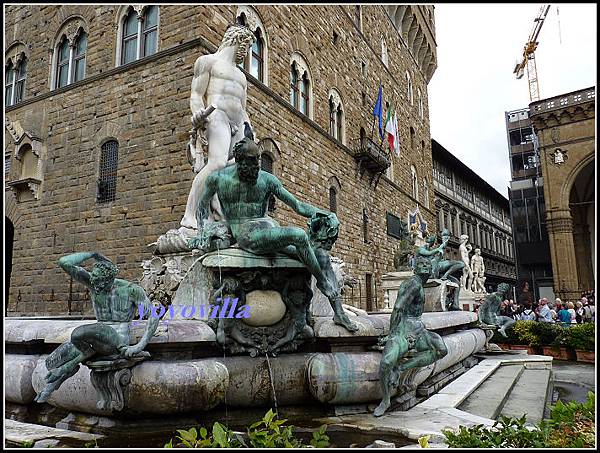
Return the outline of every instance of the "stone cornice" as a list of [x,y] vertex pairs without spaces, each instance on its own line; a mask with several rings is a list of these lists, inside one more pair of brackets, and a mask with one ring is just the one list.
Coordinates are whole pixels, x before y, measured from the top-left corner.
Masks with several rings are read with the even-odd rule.
[[595,100],[590,101],[585,103],[565,106],[564,108],[541,112],[531,116],[531,121],[537,131],[553,127],[565,125],[571,123],[595,118]]

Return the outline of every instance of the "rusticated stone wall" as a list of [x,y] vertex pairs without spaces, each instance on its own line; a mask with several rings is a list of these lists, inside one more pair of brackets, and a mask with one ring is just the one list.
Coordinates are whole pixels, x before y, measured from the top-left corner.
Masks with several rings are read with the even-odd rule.
[[[118,16],[121,6],[50,6],[35,5],[6,7],[6,58],[17,48],[23,49],[29,61],[24,100],[6,109],[5,157],[11,161],[7,181],[20,179],[20,164],[15,153],[24,139],[35,141],[40,148],[41,183],[36,196],[22,196],[5,186],[6,216],[16,226],[8,314],[62,314],[87,312],[91,305],[82,285],[72,283],[56,264],[59,257],[72,251],[100,250],[118,264],[123,278],[134,280],[141,278],[141,260],[150,257],[148,245],[168,229],[179,227],[193,175],[184,153],[190,127],[189,98],[193,64],[198,56],[215,51],[228,24],[234,22],[236,6],[160,6],[158,53],[124,66],[115,67]],[[366,309],[365,274],[373,274],[374,309],[383,305],[380,275],[393,270],[393,254],[399,241],[386,233],[386,211],[403,219],[418,206],[430,226],[435,229],[434,212],[425,207],[422,189],[417,201],[411,194],[410,166],[416,167],[421,188],[425,177],[429,183],[429,206],[434,206],[426,77],[383,6],[361,6],[361,24],[357,24],[354,5],[277,6],[259,5],[255,7],[268,36],[269,86],[249,76],[248,109],[258,139],[271,137],[280,149],[275,158],[274,172],[294,195],[321,208],[329,208],[329,183],[334,176],[340,184],[337,203],[342,232],[332,252],[346,261],[348,271],[360,280],[362,298],[350,302]],[[371,114],[380,82],[384,85],[384,100],[396,105],[400,126],[401,157],[393,156],[393,166],[374,189],[368,173],[360,179],[352,154],[362,126],[370,136],[373,123]],[[88,35],[86,78],[63,88],[51,90],[51,60],[59,29],[76,16],[87,25]],[[289,106],[289,65],[292,52],[301,52],[310,67],[313,87],[314,119],[309,118]],[[98,204],[96,200],[100,146],[111,137],[119,142],[117,194],[115,202]],[[345,145],[329,135],[328,93],[333,87],[340,93],[345,115]],[[278,201],[274,217],[282,223],[304,227],[307,222]],[[432,6],[411,7],[421,23],[429,18]],[[414,96],[412,105],[407,98],[406,70],[411,74]],[[363,240],[363,209],[368,208],[368,244]],[[382,38],[386,44],[389,60],[387,69],[381,61]],[[424,119],[419,116],[417,88],[423,93]],[[411,146],[410,127],[416,132]]]

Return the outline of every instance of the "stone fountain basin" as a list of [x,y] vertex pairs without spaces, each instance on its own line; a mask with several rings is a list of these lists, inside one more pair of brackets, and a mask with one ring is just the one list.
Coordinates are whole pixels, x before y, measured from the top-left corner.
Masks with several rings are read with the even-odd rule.
[[[375,402],[381,398],[378,377],[378,369],[381,353],[369,349],[377,342],[377,337],[388,333],[390,314],[368,314],[358,311],[351,316],[361,329],[354,335],[334,324],[329,317],[316,318],[314,326],[319,352],[307,351],[273,357],[225,356],[216,346],[214,333],[203,321],[181,320],[163,322],[147,349],[153,354],[153,358],[134,367],[130,384],[125,389],[125,407],[119,414],[96,406],[99,397],[90,380],[90,370],[83,366],[50,397],[49,404],[59,408],[96,415],[169,414],[208,411],[220,405],[239,408],[267,406],[273,403],[271,376],[278,406],[323,404],[336,406]],[[5,365],[5,398],[7,402],[26,405],[34,404],[35,391],[42,389],[46,369],[44,361],[48,353],[70,337],[71,331],[79,325],[92,323],[93,320],[60,320],[54,319],[8,318],[5,329],[6,358]],[[449,351],[447,356],[418,371],[412,380],[417,385],[457,363],[481,349],[485,342],[485,333],[474,325],[476,314],[468,312],[423,313],[423,320],[427,328],[443,335]],[[144,332],[143,320],[131,333],[135,340]]]

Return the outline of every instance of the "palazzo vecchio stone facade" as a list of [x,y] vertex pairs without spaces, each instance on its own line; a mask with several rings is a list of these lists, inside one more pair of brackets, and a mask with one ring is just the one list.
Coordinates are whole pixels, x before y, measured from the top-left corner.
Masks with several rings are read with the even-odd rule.
[[[433,188],[427,85],[437,67],[433,6],[357,6],[353,5],[299,6],[166,5],[150,6],[106,5],[10,6],[5,9],[5,218],[6,290],[5,311],[8,315],[76,315],[88,313],[91,305],[83,287],[70,281],[56,264],[59,257],[72,251],[99,250],[117,263],[123,278],[136,281],[142,275],[141,261],[151,256],[149,245],[170,228],[178,228],[194,175],[185,155],[190,125],[189,99],[193,62],[201,55],[215,51],[228,25],[240,17],[259,35],[261,44],[246,65],[249,97],[247,107],[257,138],[264,141],[274,172],[297,197],[319,207],[336,209],[342,229],[332,253],[346,261],[347,271],[360,281],[346,302],[372,311],[384,306],[379,277],[393,269],[393,256],[400,240],[387,234],[387,213],[406,221],[409,212],[418,208],[432,231],[436,225],[432,190],[413,191],[415,168],[418,186]],[[384,102],[394,105],[399,117],[401,155],[390,154],[391,165],[378,180],[376,172],[363,163],[360,170],[355,155],[362,149],[376,150],[381,142],[371,114],[381,82]],[[307,222],[277,201],[272,216],[282,223],[305,227]],[[112,172],[113,198],[98,195],[107,168]],[[300,104],[291,105],[291,69],[298,71]],[[109,164],[100,158],[107,143],[117,152]]]

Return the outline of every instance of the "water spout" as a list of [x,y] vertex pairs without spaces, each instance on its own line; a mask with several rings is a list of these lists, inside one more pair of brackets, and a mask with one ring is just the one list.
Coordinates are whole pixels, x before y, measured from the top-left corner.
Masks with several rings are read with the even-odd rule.
[[265,352],[265,355],[267,363],[268,368],[271,387],[273,398],[274,407],[277,418],[278,416],[278,410],[276,394],[274,386],[274,382],[272,370],[267,352]]

